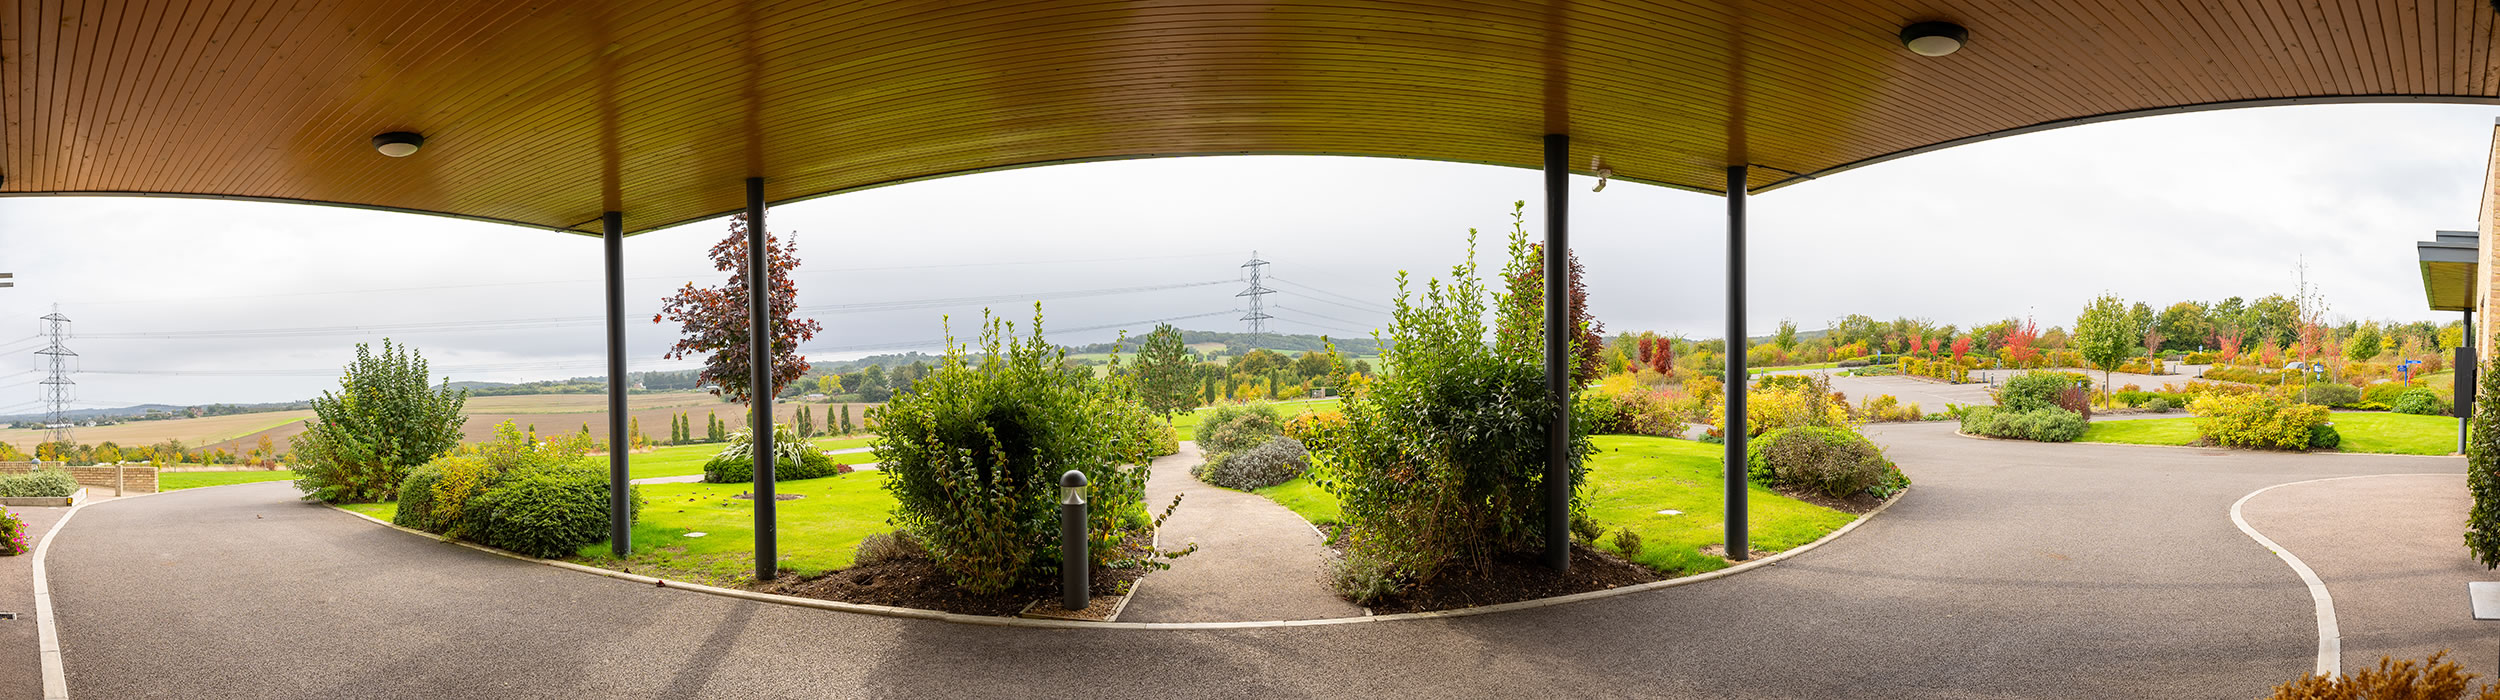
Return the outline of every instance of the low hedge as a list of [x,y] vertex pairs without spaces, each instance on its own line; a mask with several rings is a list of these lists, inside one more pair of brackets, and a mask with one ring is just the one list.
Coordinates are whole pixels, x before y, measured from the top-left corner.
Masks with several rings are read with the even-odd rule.
[[2329,406],[2342,406],[2356,404],[2362,401],[2362,393],[2359,388],[2346,384],[2329,382],[2310,384],[2299,389],[2296,393],[2296,398],[2300,403]]
[[2220,446],[2293,450],[2312,449],[2314,440],[2324,438],[2315,429],[2326,424],[2331,414],[2325,406],[2289,403],[2274,396],[2256,393],[2236,395],[2213,393],[2199,398],[2190,409],[2200,417],[2199,429],[2205,440]]
[[0,497],[62,498],[74,495],[80,486],[67,471],[54,469],[37,469],[23,474],[0,475]]
[[2440,399],[2436,392],[2427,388],[2415,387],[2403,391],[2389,405],[2389,410],[2398,413],[2417,415],[2445,415],[2451,412],[2448,402]]
[[2080,438],[2089,427],[2089,421],[2076,412],[2053,406],[2014,411],[2004,407],[1975,407],[1963,413],[1960,430],[1967,434],[2048,442],[2070,442]]
[[[610,478],[605,463],[587,456],[592,441],[581,437],[541,443],[524,435],[507,422],[498,427],[496,440],[463,446],[416,469],[401,481],[395,524],[535,556],[551,558],[569,555],[579,548],[607,538]],[[638,516],[642,498],[629,486],[629,518]]]
[[1905,475],[1882,453],[1882,449],[1857,432],[1844,428],[1808,426],[1775,430],[1758,437],[1747,445],[1748,475],[1755,483],[1814,491],[1833,498],[1847,498],[1863,493],[1881,498],[1889,496],[1909,484]]

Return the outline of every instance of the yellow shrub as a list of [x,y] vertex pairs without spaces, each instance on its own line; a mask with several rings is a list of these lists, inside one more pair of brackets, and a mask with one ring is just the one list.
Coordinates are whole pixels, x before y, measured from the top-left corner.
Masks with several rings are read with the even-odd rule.
[[441,476],[432,486],[433,499],[432,513],[437,522],[448,524],[454,531],[445,533],[451,536],[459,537],[470,533],[458,532],[467,521],[463,516],[464,507],[476,496],[484,492],[491,483],[495,469],[487,461],[472,454],[457,454],[440,459]]
[[2274,395],[2258,393],[2231,394],[2210,392],[2197,397],[2190,405],[2190,411],[2200,416],[2199,429],[2203,437],[2215,444],[2226,446],[2304,450],[2309,447],[2313,428],[2326,422],[2330,413],[2325,406],[2288,403]]

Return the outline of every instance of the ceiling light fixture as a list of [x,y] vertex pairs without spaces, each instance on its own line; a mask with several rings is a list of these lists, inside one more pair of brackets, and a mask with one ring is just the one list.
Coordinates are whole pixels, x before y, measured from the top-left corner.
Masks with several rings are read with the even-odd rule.
[[424,136],[413,132],[396,131],[375,136],[372,140],[373,147],[383,155],[395,158],[408,156],[416,152],[424,144]]
[[1927,21],[1912,24],[1902,30],[1900,39],[1905,47],[1914,53],[1929,57],[1940,57],[1955,53],[1968,41],[1968,30],[1955,23],[1939,21]]

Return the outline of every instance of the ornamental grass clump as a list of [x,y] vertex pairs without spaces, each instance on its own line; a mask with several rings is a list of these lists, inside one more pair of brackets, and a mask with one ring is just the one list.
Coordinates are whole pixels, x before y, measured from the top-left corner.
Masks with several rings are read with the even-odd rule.
[[[1347,557],[1334,574],[1342,592],[1358,602],[1379,594],[1383,587],[1426,581],[1461,562],[1482,566],[1497,554],[1538,550],[1544,535],[1548,419],[1568,399],[1547,392],[1540,354],[1511,344],[1486,344],[1488,296],[1473,261],[1475,233],[1470,231],[1468,261],[1453,268],[1450,282],[1429,280],[1419,301],[1403,273],[1385,342],[1387,365],[1397,368],[1346,396],[1342,424],[1332,427],[1321,442],[1314,480],[1341,500]],[[1579,486],[1586,473],[1588,419],[1574,420],[1568,443],[1570,510],[1580,512]],[[1507,279],[1520,280],[1529,258],[1525,233],[1514,229]],[[1506,308],[1515,288],[1492,302]]]
[[[831,457],[813,447],[811,441],[799,436],[790,425],[775,425],[773,444],[774,464],[774,478],[775,482],[819,478],[850,472],[850,466],[837,464]],[[703,481],[707,483],[740,483],[753,481],[753,430],[734,433],[725,448],[705,463]]]
[[1129,556],[1152,536],[1143,494],[1157,440],[1144,429],[1156,422],[1125,381],[1059,370],[1065,352],[1043,341],[1038,304],[1030,337],[1017,337],[1011,323],[985,315],[976,355],[950,340],[941,363],[909,392],[870,412],[883,438],[873,445],[887,489],[897,498],[893,521],[919,543],[958,586],[977,594],[997,593],[1057,573],[1059,478],[1071,469],[1086,475],[1091,555],[1098,567]]

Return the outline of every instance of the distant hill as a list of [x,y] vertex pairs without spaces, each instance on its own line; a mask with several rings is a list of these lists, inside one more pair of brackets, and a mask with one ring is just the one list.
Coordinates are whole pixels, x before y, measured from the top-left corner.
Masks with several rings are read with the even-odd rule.
[[[1254,347],[1283,352],[1321,351],[1332,340],[1340,353],[1350,356],[1370,356],[1380,354],[1380,344],[1367,335],[1346,337],[1272,333],[1255,336],[1248,333],[1192,330],[1182,329],[1183,342],[1187,344],[1221,343],[1225,348],[1216,354],[1241,354]],[[1141,338],[1133,336],[1117,343],[1108,342],[1068,348],[1071,353],[1084,354],[1116,352],[1132,353],[1142,346]]]

